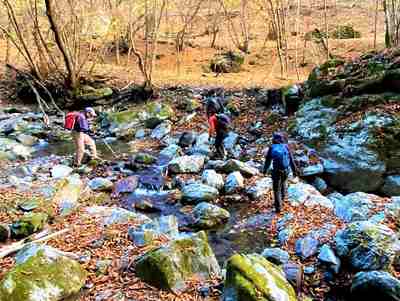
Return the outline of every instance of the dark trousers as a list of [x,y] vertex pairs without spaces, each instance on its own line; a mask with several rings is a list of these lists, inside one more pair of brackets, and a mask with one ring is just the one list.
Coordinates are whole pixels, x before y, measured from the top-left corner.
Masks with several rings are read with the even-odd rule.
[[288,171],[286,170],[273,170],[272,173],[273,188],[274,196],[274,203],[276,211],[277,212],[279,213],[281,209],[283,200],[284,200],[287,193],[287,187]]
[[223,142],[227,135],[226,131],[217,130],[216,132],[215,143],[215,147],[216,151],[215,156],[218,158],[224,158],[225,154],[225,150]]

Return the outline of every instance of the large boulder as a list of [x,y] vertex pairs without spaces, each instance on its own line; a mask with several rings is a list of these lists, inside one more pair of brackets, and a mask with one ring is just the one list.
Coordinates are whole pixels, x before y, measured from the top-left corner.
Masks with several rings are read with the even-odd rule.
[[[372,106],[386,101],[385,99],[374,96],[365,95],[343,100],[337,97],[331,96],[313,99],[305,103],[296,114],[296,120],[292,130],[308,145],[316,149],[323,159],[323,168],[329,185],[342,191],[353,192],[357,191],[370,192],[379,190],[384,183],[384,177],[387,172],[394,172],[399,168],[400,146],[396,135],[400,132],[399,118],[392,114],[372,112],[360,115],[360,117],[353,120],[348,118],[350,112],[356,112],[365,106]],[[350,120],[344,125],[340,121],[346,118]]]
[[64,215],[69,213],[78,205],[78,201],[83,187],[83,183],[80,179],[79,175],[73,175],[59,181],[56,186],[56,190],[52,198],[52,203],[57,205],[58,209],[59,207],[60,214]]
[[285,264],[289,262],[290,256],[286,251],[279,248],[265,248],[261,255],[267,259],[270,262],[277,265],[281,265]]
[[43,229],[45,225],[48,220],[48,215],[44,213],[38,213],[34,212],[32,213],[25,213],[20,219],[13,223],[10,227],[11,237],[17,239],[26,237],[30,235]]
[[383,188],[382,186],[382,191],[385,195],[392,196],[400,196],[400,175],[394,175],[386,178],[385,177]]
[[169,162],[168,166],[168,170],[173,173],[177,174],[178,173],[197,173],[201,171],[203,169],[205,161],[205,156],[194,155],[192,156],[184,156],[178,157]]
[[392,263],[395,257],[396,253],[400,251],[400,243],[397,234],[385,225],[376,224],[366,221],[350,223],[344,230],[338,231],[335,238],[337,254],[344,260],[349,262],[352,268],[358,271],[374,270],[387,269]]
[[374,300],[391,301],[395,301],[400,299],[400,281],[387,272],[383,271],[372,271],[368,272],[361,272],[357,273],[353,279],[351,287],[351,296],[353,300]]
[[218,174],[215,170],[209,169],[206,170],[205,169],[202,175],[202,179],[203,183],[207,185],[215,188],[219,190],[223,188],[224,184],[224,180],[222,176],[223,175]]
[[243,176],[247,177],[251,177],[256,175],[260,172],[255,168],[251,166],[250,165],[235,159],[231,159],[227,161],[226,161],[223,166],[220,167],[220,170],[226,173],[231,173],[237,171],[239,171]]
[[244,179],[240,172],[236,171],[231,173],[227,176],[224,188],[226,194],[231,194],[239,192],[244,186]]
[[110,191],[112,190],[114,186],[113,182],[108,179],[100,177],[98,177],[93,179],[88,182],[88,186],[93,190],[96,191]]
[[1,138],[0,136],[0,153],[3,154],[0,158],[4,157],[11,160],[21,159],[25,160],[31,157],[33,150],[32,148],[24,145],[14,140],[7,138]]
[[337,217],[341,219],[346,222],[362,221],[368,220],[370,212],[373,208],[375,202],[380,201],[379,197],[375,195],[362,192],[356,192],[340,197],[338,195],[334,201],[335,207],[334,211]]
[[53,178],[60,179],[68,177],[72,172],[73,170],[72,168],[66,165],[58,164],[53,167],[51,171],[51,174]]
[[64,300],[77,294],[84,285],[86,280],[87,274],[85,270],[81,267],[79,263],[62,255],[57,249],[47,246],[33,244],[26,247],[19,252],[16,257],[16,264],[14,268],[7,272],[0,283],[0,300],[9,301],[53,301]]
[[165,121],[160,124],[155,128],[154,129],[151,134],[151,138],[155,139],[160,140],[167,136],[170,133],[172,129],[172,124],[169,120]]
[[240,72],[242,64],[244,63],[244,57],[240,54],[232,51],[228,51],[228,52],[220,54],[215,55],[210,64],[210,68],[213,72],[220,73],[235,73]]
[[334,206],[331,200],[325,197],[315,188],[311,185],[300,182],[298,183],[289,185],[288,192],[289,201],[292,205],[296,206],[301,205],[305,205],[306,207],[319,206],[325,207],[332,210]]
[[187,203],[194,204],[202,202],[211,202],[218,198],[219,194],[218,190],[216,188],[206,185],[199,183],[193,183],[191,184],[185,185],[182,190],[182,201],[186,202]]
[[220,274],[220,268],[212,250],[209,245],[205,232],[198,232],[198,233],[171,241],[167,244],[157,249],[148,252],[137,260],[135,266],[136,275],[147,283],[161,289],[177,292],[183,291],[186,287],[186,281],[194,277],[207,280],[214,276]]
[[293,301],[297,300],[296,295],[294,290],[285,277],[283,271],[260,255],[256,254],[248,255],[235,254],[228,261],[223,300],[226,301]]
[[203,202],[197,205],[196,205],[193,211],[194,219],[195,219],[194,224],[195,228],[205,229],[209,229],[220,226],[227,222],[230,217],[230,213],[226,210],[210,203]]
[[141,112],[140,115],[141,119],[144,120],[144,123],[147,128],[154,128],[166,120],[174,117],[174,111],[170,105],[166,103],[154,102],[150,102],[152,103],[147,104],[145,110],[146,111]]
[[125,111],[110,113],[107,115],[107,119],[110,125],[110,131],[115,132],[117,132],[123,130],[127,130],[127,129],[136,127],[140,125],[140,122],[138,112],[135,110],[125,110]]
[[248,188],[246,192],[253,200],[257,200],[271,192],[272,188],[273,188],[272,183],[272,179],[269,177],[265,177],[256,181],[254,185]]

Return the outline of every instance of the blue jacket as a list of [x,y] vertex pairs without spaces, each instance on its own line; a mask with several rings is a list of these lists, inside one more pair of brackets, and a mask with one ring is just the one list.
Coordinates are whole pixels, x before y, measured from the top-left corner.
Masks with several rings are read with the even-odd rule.
[[[265,174],[270,166],[272,160],[273,161],[274,161],[272,155],[272,147],[270,147],[267,154],[265,161],[263,172]],[[289,162],[293,173],[297,173],[297,168],[294,161],[292,154],[287,144],[284,144],[288,152],[289,156]],[[273,172],[276,172],[280,170],[276,167],[276,166],[275,162],[273,162]]]

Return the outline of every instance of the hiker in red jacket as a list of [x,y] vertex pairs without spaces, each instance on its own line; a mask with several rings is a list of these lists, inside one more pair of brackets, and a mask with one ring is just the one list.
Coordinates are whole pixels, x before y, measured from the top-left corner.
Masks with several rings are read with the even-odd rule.
[[75,145],[76,152],[75,157],[74,166],[80,166],[84,155],[86,145],[89,147],[92,159],[98,159],[96,145],[93,139],[89,135],[90,129],[88,120],[92,119],[97,116],[93,108],[88,107],[82,112],[72,112],[67,114],[65,127],[72,130],[72,134]]
[[217,115],[217,109],[212,105],[208,104],[206,110],[208,120],[209,128],[209,135],[210,139],[215,132],[215,143],[214,143],[216,151],[215,156],[220,159],[223,159],[225,156],[225,150],[223,142],[227,135],[228,135],[230,123],[230,118],[226,115],[221,113]]

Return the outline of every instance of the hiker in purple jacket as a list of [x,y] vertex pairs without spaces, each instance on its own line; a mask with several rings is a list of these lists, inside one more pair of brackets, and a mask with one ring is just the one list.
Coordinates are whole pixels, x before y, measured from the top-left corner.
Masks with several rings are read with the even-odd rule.
[[289,172],[290,167],[294,175],[297,175],[297,168],[294,161],[291,151],[289,149],[288,145],[284,143],[284,137],[279,133],[274,133],[272,143],[273,143],[269,149],[266,157],[264,166],[263,173],[266,174],[269,168],[272,160],[273,166],[271,176],[272,176],[274,196],[274,203],[277,214],[281,211],[282,203],[287,193],[287,180]]

